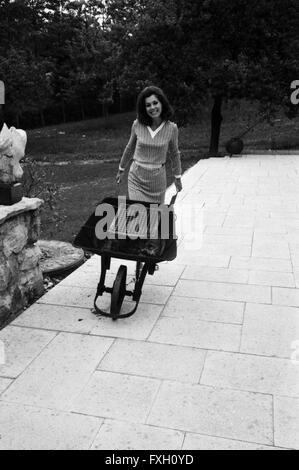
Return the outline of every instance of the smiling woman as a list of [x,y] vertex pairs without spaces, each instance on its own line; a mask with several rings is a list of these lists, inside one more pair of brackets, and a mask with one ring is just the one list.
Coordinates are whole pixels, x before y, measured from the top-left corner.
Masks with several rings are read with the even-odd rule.
[[128,177],[128,191],[130,199],[139,201],[157,203],[164,203],[167,182],[165,165],[169,149],[173,175],[175,179],[175,184],[178,192],[182,189],[181,178],[181,166],[180,153],[178,147],[178,130],[177,126],[174,122],[170,121],[173,111],[165,95],[161,89],[157,87],[152,86],[146,88],[140,93],[137,103],[137,119],[133,122],[130,139],[122,156],[117,175],[117,182],[120,184],[125,168],[133,158],[133,164],[131,165]]

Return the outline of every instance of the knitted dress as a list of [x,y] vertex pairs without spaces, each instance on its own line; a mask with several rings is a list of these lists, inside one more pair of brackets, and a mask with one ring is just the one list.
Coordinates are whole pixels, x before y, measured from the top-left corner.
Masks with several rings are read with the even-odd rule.
[[124,169],[133,157],[133,164],[131,165],[128,177],[128,188],[129,198],[133,200],[156,203],[164,203],[167,184],[165,163],[167,158],[168,150],[171,159],[173,175],[179,177],[181,174],[181,168],[180,153],[178,147],[178,129],[176,124],[170,121],[164,122],[155,132],[151,132],[151,129],[135,120],[132,126],[131,136],[120,161],[120,168]]

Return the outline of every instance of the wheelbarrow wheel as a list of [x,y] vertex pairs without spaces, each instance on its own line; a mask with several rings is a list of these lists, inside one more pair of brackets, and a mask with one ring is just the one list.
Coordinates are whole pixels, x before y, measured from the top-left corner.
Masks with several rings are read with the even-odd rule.
[[111,305],[110,312],[113,320],[116,321],[119,316],[122,305],[125,297],[126,291],[126,287],[127,267],[122,264],[119,269],[114,282],[112,290],[111,299]]

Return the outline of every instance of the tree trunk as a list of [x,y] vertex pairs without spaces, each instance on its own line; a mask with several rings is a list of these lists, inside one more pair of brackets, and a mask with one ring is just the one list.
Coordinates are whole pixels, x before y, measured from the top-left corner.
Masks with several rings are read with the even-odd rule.
[[109,116],[109,112],[107,103],[103,102],[102,103],[102,114],[104,118],[107,118]]
[[16,120],[17,128],[20,128],[20,117],[19,113],[16,113]]
[[61,105],[62,114],[63,118],[63,123],[66,123],[66,115],[65,104],[64,100],[62,100]]
[[207,154],[211,157],[215,157],[219,156],[219,141],[220,135],[221,125],[223,118],[221,112],[223,98],[221,95],[217,95],[214,99],[214,104],[212,109],[211,120],[211,136],[209,154]]
[[80,98],[80,102],[81,118],[83,120],[85,120],[85,113],[84,106],[84,102],[82,98]]
[[46,125],[44,113],[43,109],[40,109],[40,116],[42,127],[45,127]]
[[120,94],[119,99],[119,112],[122,113],[123,111],[124,106],[123,105],[123,98],[122,94]]

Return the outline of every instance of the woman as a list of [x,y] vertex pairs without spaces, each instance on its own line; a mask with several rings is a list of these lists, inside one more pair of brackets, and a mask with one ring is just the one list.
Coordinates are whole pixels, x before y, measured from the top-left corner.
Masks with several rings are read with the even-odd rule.
[[173,111],[166,97],[161,89],[157,87],[151,86],[146,88],[140,93],[137,103],[137,118],[132,125],[131,136],[123,154],[120,163],[116,179],[118,184],[121,182],[126,166],[133,157],[133,163],[131,166],[128,177],[128,187],[129,199],[146,202],[155,203],[164,203],[167,183],[165,166],[168,150],[170,150],[170,156],[172,164],[172,170],[177,191],[182,191],[180,153],[178,147],[178,129],[176,124],[170,121]]

